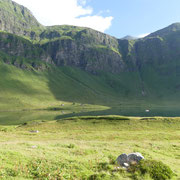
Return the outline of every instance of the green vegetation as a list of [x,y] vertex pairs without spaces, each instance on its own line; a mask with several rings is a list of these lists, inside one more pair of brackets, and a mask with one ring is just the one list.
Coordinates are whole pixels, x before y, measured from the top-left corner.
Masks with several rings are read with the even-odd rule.
[[101,120],[103,119],[108,120],[112,120],[110,121],[115,120],[131,120],[127,117],[116,116],[114,115],[115,116],[110,115],[108,116],[86,116],[78,117],[66,118],[69,120],[80,120],[78,119],[85,120]]
[[104,45],[96,45],[92,47],[97,51],[101,52],[102,53],[109,51],[112,51],[120,55],[121,56],[120,52],[116,49],[113,47],[110,48]]
[[[30,66],[26,69],[21,69],[11,65],[3,63],[0,63],[0,110],[3,111],[7,111],[29,109],[38,109],[61,110],[61,109],[75,111],[80,111],[89,107],[89,111],[102,111],[102,114],[121,114],[127,115],[131,114],[138,115],[141,111],[141,114],[146,116],[145,109],[149,109],[156,114],[164,112],[167,112],[167,114],[161,114],[167,117],[169,112],[172,111],[169,115],[173,116],[177,116],[179,103],[177,99],[180,95],[176,88],[175,83],[174,75],[166,77],[159,76],[154,70],[150,68],[145,70],[143,73],[144,81],[144,91],[147,91],[146,96],[142,96],[141,80],[138,72],[124,72],[118,75],[99,72],[99,75],[93,75],[77,68],[65,67],[58,68],[51,65],[50,64],[48,70],[45,63],[45,69],[39,71]],[[129,114],[125,113],[122,109],[128,109]],[[90,114],[94,116],[99,114]],[[61,105],[65,103],[65,107]],[[168,80],[169,84],[166,83]]]
[[[158,118],[154,117],[151,120],[138,118],[128,117],[129,120],[125,120],[123,116],[104,116],[100,118],[92,117],[87,120],[87,117],[79,117],[63,119],[55,121],[48,121],[40,120],[24,123],[20,121],[22,125],[10,126],[0,126],[0,175],[1,179],[88,179],[105,179],[109,180],[130,179],[158,179],[155,177],[167,179],[171,177],[175,180],[180,177],[180,173],[179,168],[180,164],[179,157],[179,150],[180,146],[179,139],[180,118]],[[133,152],[141,152],[145,158],[136,168],[136,171],[127,171],[121,168],[117,168],[116,159],[121,153],[130,153]],[[36,129],[40,132],[35,133]],[[174,172],[172,173],[170,169]]]
[[133,178],[138,179],[137,174],[134,173],[140,173],[142,175],[149,174],[152,179],[157,180],[164,180],[171,179],[173,176],[174,175],[173,172],[170,167],[166,165],[160,161],[150,160],[141,160],[139,164],[131,165],[128,171],[132,173],[133,177]]
[[[81,109],[87,107],[81,107],[80,103],[84,103],[88,104],[88,100],[94,96],[93,90],[92,90],[81,83],[77,83],[77,81],[63,73],[60,69],[56,69],[53,71],[41,71],[33,70],[35,71],[23,70],[15,67],[11,65],[7,65],[1,62],[0,67],[0,97],[1,101],[0,102],[0,110],[9,111],[15,110],[30,109],[42,109],[56,107],[61,107],[65,109],[70,109],[75,108],[73,102],[79,103],[79,108]],[[94,109],[99,109],[103,109],[102,105],[93,105]],[[76,88],[73,92],[71,90],[68,94],[66,89],[71,89]],[[91,111],[93,108],[89,105]],[[88,93],[89,97],[85,98]],[[64,107],[60,106],[65,103]],[[94,99],[98,97],[97,94]],[[106,107],[103,108],[106,109]]]

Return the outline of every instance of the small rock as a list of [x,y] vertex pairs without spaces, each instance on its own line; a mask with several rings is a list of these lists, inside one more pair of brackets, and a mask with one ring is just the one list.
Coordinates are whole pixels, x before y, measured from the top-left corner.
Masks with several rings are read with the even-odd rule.
[[128,163],[124,163],[123,167],[124,166],[125,167],[129,167],[129,164]]
[[39,131],[37,130],[33,131],[29,131],[32,133],[39,133]]
[[30,148],[36,149],[38,147],[35,145]]

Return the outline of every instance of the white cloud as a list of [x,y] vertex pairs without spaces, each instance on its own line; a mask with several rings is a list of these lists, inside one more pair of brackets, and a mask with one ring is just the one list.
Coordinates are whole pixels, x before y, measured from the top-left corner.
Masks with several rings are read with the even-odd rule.
[[38,21],[44,25],[48,26],[53,25],[64,25],[62,24],[80,26],[93,28],[94,29],[103,32],[108,29],[111,25],[113,18],[112,16],[106,17],[104,17],[100,15],[93,15],[93,8],[86,5],[86,0],[13,0],[16,2],[23,5],[31,10],[31,11],[38,20]]
[[105,18],[101,16],[85,16],[87,17],[83,17],[76,19],[75,20],[75,24],[78,26],[82,26],[82,25],[86,27],[90,27],[99,31],[103,32],[111,26],[111,22],[113,19],[113,17],[105,17]]
[[143,38],[149,35],[151,33],[143,33],[145,34],[141,34],[137,36],[139,38]]

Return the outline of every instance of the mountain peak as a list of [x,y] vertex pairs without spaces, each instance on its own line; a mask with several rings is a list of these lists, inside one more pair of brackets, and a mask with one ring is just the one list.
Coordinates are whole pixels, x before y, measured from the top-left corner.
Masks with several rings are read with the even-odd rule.
[[43,28],[43,27],[36,19],[29,10],[25,7],[16,3],[16,2],[9,0],[0,0],[0,29],[1,31],[5,31],[7,32],[25,36],[29,33],[29,36],[32,32],[30,31],[32,31],[39,28]]
[[125,40],[134,40],[138,38],[128,35],[120,39]]
[[180,31],[180,23],[178,22],[176,23],[174,23],[170,25],[169,26],[157,31],[153,33],[152,33],[148,36],[146,37],[151,37],[158,36],[162,37],[168,35],[168,34],[173,32]]

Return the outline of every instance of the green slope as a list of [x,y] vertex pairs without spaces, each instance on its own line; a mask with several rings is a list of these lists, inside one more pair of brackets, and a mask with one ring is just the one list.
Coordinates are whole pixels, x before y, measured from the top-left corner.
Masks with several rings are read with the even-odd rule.
[[0,63],[0,110],[6,110],[39,109],[53,107],[60,107],[62,103],[72,104],[73,103],[100,105],[111,107],[120,106],[128,106],[157,105],[172,106],[173,103],[175,106],[179,104],[178,99],[180,95],[178,90],[179,86],[175,72],[168,76],[162,76],[157,73],[151,68],[147,68],[140,74],[136,72],[129,73],[126,72],[116,75],[109,73],[105,73],[99,72],[99,75],[93,75],[77,68],[67,67],[57,67],[51,66],[50,69],[42,71],[15,68],[15,66]]
[[0,109],[3,110],[14,110],[19,109],[34,108],[34,107],[38,108],[38,106],[43,107],[47,102],[50,103],[54,100],[53,95],[49,93],[49,90],[47,84],[47,80],[43,74],[44,73],[41,73],[25,70],[20,69],[15,67],[11,65],[6,65],[2,63],[0,65],[0,99],[1,99],[0,104]]
[[[38,109],[50,107],[55,106],[60,106],[64,101],[69,102],[73,102],[90,104],[105,105],[113,103],[117,103],[117,96],[119,100],[124,96],[118,97],[118,96],[122,91],[122,94],[126,93],[128,87],[125,87],[121,81],[121,78],[115,78],[114,79],[115,75],[110,75],[103,74],[100,76],[96,76],[78,69],[77,68],[65,67],[59,68],[51,66],[51,70],[40,71],[32,70],[25,70],[17,68],[14,66],[0,63],[0,100],[0,110],[6,110],[25,109],[34,108]],[[111,86],[117,86],[117,89]],[[121,85],[118,88],[117,84]]]

